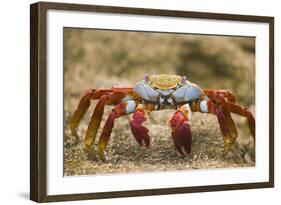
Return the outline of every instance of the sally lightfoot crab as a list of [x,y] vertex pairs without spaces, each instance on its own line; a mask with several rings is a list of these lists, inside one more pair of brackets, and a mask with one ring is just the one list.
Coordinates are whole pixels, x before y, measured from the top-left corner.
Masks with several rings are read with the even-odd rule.
[[[192,134],[189,122],[193,112],[209,113],[216,115],[224,141],[225,151],[228,152],[238,135],[236,127],[231,116],[231,112],[246,117],[253,138],[255,139],[255,120],[251,112],[235,103],[235,97],[229,90],[216,90],[202,89],[197,85],[187,80],[185,76],[158,74],[160,75],[146,75],[142,81],[137,83],[134,88],[121,88],[113,87],[110,89],[94,89],[86,91],[81,99],[77,108],[69,122],[69,126],[73,135],[77,136],[76,131],[80,121],[90,105],[91,100],[98,100],[97,104],[92,115],[84,140],[85,150],[91,155],[99,158],[104,161],[106,160],[104,152],[109,140],[114,124],[115,119],[125,115],[132,114],[130,126],[133,135],[137,142],[142,146],[148,147],[150,144],[150,138],[147,128],[142,124],[147,120],[146,115],[153,111],[167,109],[175,109],[175,112],[169,121],[169,125],[171,128],[171,133],[174,144],[178,152],[183,155],[188,155],[191,151]],[[101,123],[105,105],[109,105],[114,106],[105,123],[96,149],[94,146],[94,142]]]

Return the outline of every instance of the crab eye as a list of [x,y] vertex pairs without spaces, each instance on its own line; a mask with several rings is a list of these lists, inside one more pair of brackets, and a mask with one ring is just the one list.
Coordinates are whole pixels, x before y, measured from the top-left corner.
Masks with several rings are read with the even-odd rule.
[[149,76],[150,75],[146,74],[144,76],[144,81],[149,82]]
[[181,81],[180,80],[181,84],[185,84],[187,80],[186,76],[182,76]]

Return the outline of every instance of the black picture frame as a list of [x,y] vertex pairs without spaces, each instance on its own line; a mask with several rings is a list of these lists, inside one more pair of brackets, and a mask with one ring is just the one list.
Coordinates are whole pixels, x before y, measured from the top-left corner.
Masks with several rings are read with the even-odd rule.
[[[211,13],[167,10],[147,9],[139,8],[117,7],[89,5],[41,2],[30,5],[30,100],[30,192],[30,199],[34,201],[43,202],[95,199],[105,198],[124,197],[141,196],[167,194],[172,194],[196,192],[203,192],[229,190],[274,187],[274,17]],[[146,15],[150,15],[162,17],[166,16],[173,17],[209,19],[269,23],[269,80],[270,84],[269,89],[269,140],[269,181],[265,182],[218,185],[206,186],[186,187],[141,190],[121,191],[83,194],[79,193],[66,195],[47,195],[46,189],[47,185],[46,180],[47,176],[46,147],[47,128],[46,123],[47,110],[46,73],[46,41],[47,37],[46,28],[46,13],[48,9],[57,10],[74,11],[97,12]]]

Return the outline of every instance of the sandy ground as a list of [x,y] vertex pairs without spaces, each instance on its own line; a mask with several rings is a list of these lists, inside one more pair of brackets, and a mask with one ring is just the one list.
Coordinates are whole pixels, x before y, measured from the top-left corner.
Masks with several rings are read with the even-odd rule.
[[[150,148],[141,148],[137,143],[130,132],[129,123],[129,116],[123,117],[116,120],[115,127],[112,133],[110,141],[106,149],[107,162],[97,161],[89,157],[83,150],[83,143],[82,139],[85,133],[89,116],[82,122],[78,133],[81,138],[77,140],[69,134],[69,130],[66,128],[65,136],[64,165],[64,173],[66,176],[75,175],[87,175],[117,173],[140,172],[155,171],[178,170],[203,169],[218,168],[241,167],[255,166],[254,153],[254,147],[252,139],[250,135],[245,136],[241,136],[237,139],[232,151],[223,157],[223,139],[217,123],[216,117],[208,114],[194,113],[191,123],[193,136],[192,147],[192,155],[183,157],[177,153],[170,135],[170,129],[167,122],[173,112],[169,110],[155,112],[149,115],[149,121],[146,126],[150,129],[151,143]],[[246,124],[245,120],[240,118],[235,117],[238,127]],[[70,116],[66,113],[66,117]]]

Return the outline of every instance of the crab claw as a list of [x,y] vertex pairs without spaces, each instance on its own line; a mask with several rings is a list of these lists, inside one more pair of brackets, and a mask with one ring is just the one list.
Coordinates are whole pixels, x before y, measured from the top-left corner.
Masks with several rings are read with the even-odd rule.
[[192,138],[191,129],[186,117],[184,113],[180,111],[177,111],[169,121],[169,124],[172,129],[172,136],[174,143],[175,146],[179,153],[183,155],[186,155],[191,153],[191,148]]
[[142,125],[147,120],[144,110],[140,108],[138,108],[134,113],[132,117],[132,119],[130,123],[130,127],[133,135],[140,146],[144,146],[148,147],[150,143],[150,137],[148,134],[148,129]]

